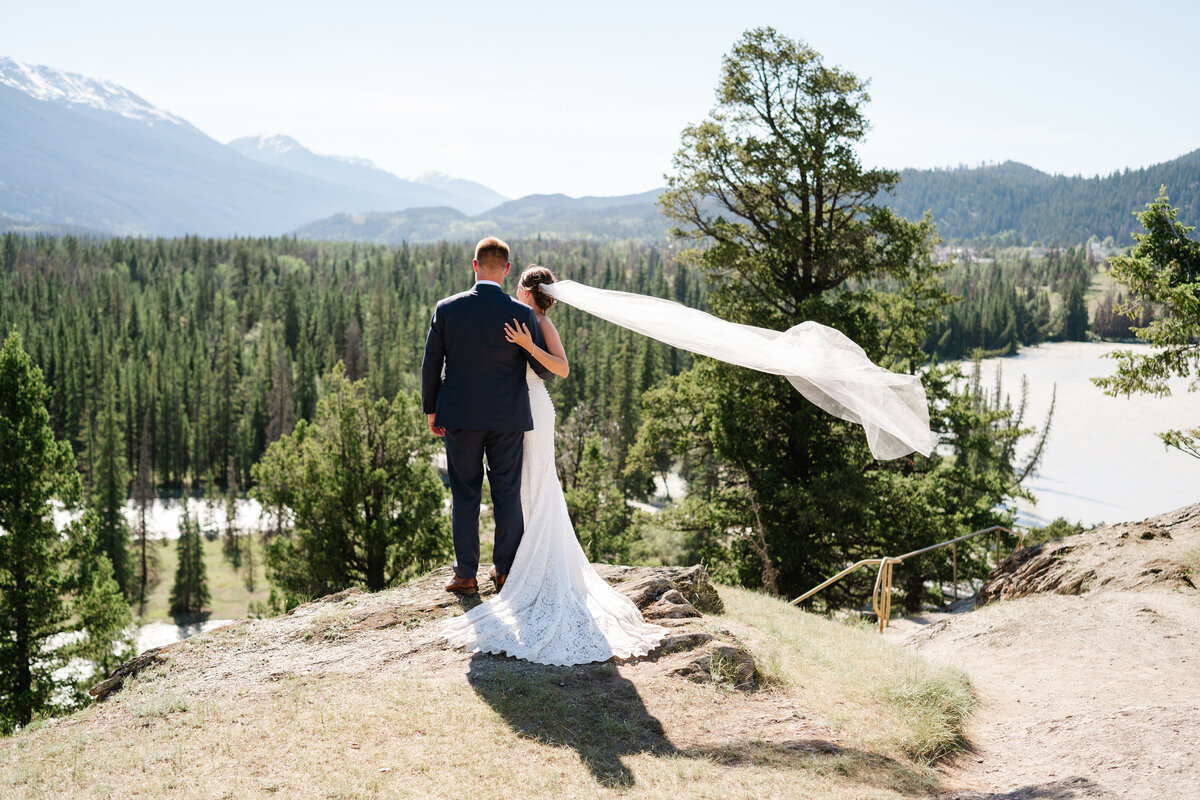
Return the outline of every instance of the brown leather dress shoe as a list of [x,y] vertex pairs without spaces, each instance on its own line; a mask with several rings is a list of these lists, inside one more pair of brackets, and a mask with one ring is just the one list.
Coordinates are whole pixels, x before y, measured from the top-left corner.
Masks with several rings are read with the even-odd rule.
[[465,578],[455,575],[443,586],[447,591],[462,595],[473,595],[478,594],[478,588],[477,579],[473,578]]
[[507,578],[507,574],[499,574],[493,565],[489,570],[489,576],[495,584],[496,590],[498,593],[502,588]]

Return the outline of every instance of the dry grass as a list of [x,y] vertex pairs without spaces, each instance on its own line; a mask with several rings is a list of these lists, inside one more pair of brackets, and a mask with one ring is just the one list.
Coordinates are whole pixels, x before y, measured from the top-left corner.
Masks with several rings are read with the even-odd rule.
[[[848,730],[870,742],[876,732],[881,737],[876,746],[886,748],[897,743],[906,756],[927,764],[964,746],[963,729],[974,698],[966,674],[959,670],[935,666],[883,640],[870,624],[833,623],[823,617],[796,612],[781,601],[744,590],[721,589],[727,608],[726,618],[738,621],[733,630],[755,653],[768,682],[805,690],[808,702],[833,701],[823,704],[822,712],[843,719]],[[820,690],[837,686],[836,694]]]
[[[428,625],[365,631],[341,624],[338,605],[310,615],[244,623],[194,638],[173,650],[176,660],[137,676],[114,698],[64,719],[39,723],[0,743],[0,798],[428,798],[439,797],[590,798],[614,796],[633,798],[924,798],[938,789],[938,774],[921,759],[919,742],[932,721],[955,730],[962,719],[940,712],[938,681],[961,681],[880,640],[873,632],[809,615],[748,591],[721,589],[728,613],[706,618],[707,624],[734,632],[759,656],[761,689],[751,692],[692,682],[664,672],[654,660],[563,668],[447,651],[434,644]],[[384,604],[386,592],[363,601]]]
[[1179,560],[1184,569],[1191,579],[1193,583],[1200,589],[1200,548],[1193,548],[1181,554]]

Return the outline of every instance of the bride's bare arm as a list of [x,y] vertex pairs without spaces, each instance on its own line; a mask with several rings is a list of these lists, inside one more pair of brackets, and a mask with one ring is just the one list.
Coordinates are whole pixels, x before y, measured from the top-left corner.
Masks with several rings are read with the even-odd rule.
[[569,371],[569,364],[559,335],[555,327],[548,317],[541,315],[538,320],[547,348],[540,347],[533,342],[531,333],[525,324],[515,319],[511,324],[505,324],[506,339],[525,349],[540,363],[558,377],[567,378]]

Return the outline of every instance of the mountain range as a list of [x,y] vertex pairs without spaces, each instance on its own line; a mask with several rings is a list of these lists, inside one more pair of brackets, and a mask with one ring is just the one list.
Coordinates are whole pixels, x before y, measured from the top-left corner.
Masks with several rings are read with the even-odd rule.
[[504,202],[507,198],[481,184],[451,177],[441,172],[427,172],[411,179],[402,178],[378,167],[369,159],[315,154],[289,136],[276,135],[238,138],[228,143],[228,147],[253,160],[307,176],[313,179],[353,188],[366,197],[384,198],[375,208],[399,208],[448,206],[466,214],[476,214]]
[[[185,120],[108,81],[0,58],[0,229],[110,235],[175,236],[190,233],[208,236],[293,234],[312,238],[389,243],[472,239],[488,233],[524,237],[666,240],[669,225],[655,205],[660,189],[626,196],[572,198],[562,194],[532,195],[511,201],[482,184],[433,172],[406,179],[382,169],[367,159],[317,154],[288,136],[253,136],[221,144]],[[1138,226],[1133,215],[1165,185],[1185,224],[1200,222],[1200,154],[1200,149],[1157,165],[1090,178],[1050,175],[1014,161],[977,167],[901,171],[901,183],[882,200],[903,216],[916,219],[929,210],[946,240],[991,238],[1015,244],[1081,242],[1094,235],[1124,243]]]
[[0,222],[10,227],[80,230],[123,235],[278,235],[313,220],[337,213],[431,205],[453,207],[472,214],[505,199],[487,187],[434,174],[415,181],[397,177],[365,161],[314,154],[285,136],[221,144],[182,119],[157,108],[129,90],[106,81],[0,58]]
[[481,214],[470,216],[451,208],[418,208],[385,213],[340,214],[305,225],[292,232],[299,237],[335,241],[365,241],[388,244],[399,244],[405,241],[415,242],[471,240],[499,232],[511,238],[533,238],[539,236],[561,239],[629,239],[646,242],[663,241],[667,238],[668,222],[660,213],[656,201],[661,190],[624,196],[572,198],[562,194],[532,195],[504,203]]

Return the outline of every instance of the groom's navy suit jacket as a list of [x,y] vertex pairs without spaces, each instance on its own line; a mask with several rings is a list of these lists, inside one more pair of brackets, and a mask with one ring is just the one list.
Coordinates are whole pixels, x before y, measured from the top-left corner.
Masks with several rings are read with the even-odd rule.
[[535,343],[545,349],[545,341],[532,309],[510,297],[497,285],[478,283],[471,289],[440,301],[435,309],[427,338],[422,369],[422,399],[424,413],[435,413],[435,425],[445,428],[493,431],[528,431],[533,427],[526,381],[526,363],[530,364],[541,377],[551,380],[554,376],[522,348],[506,339],[503,326],[517,319],[527,325]]

